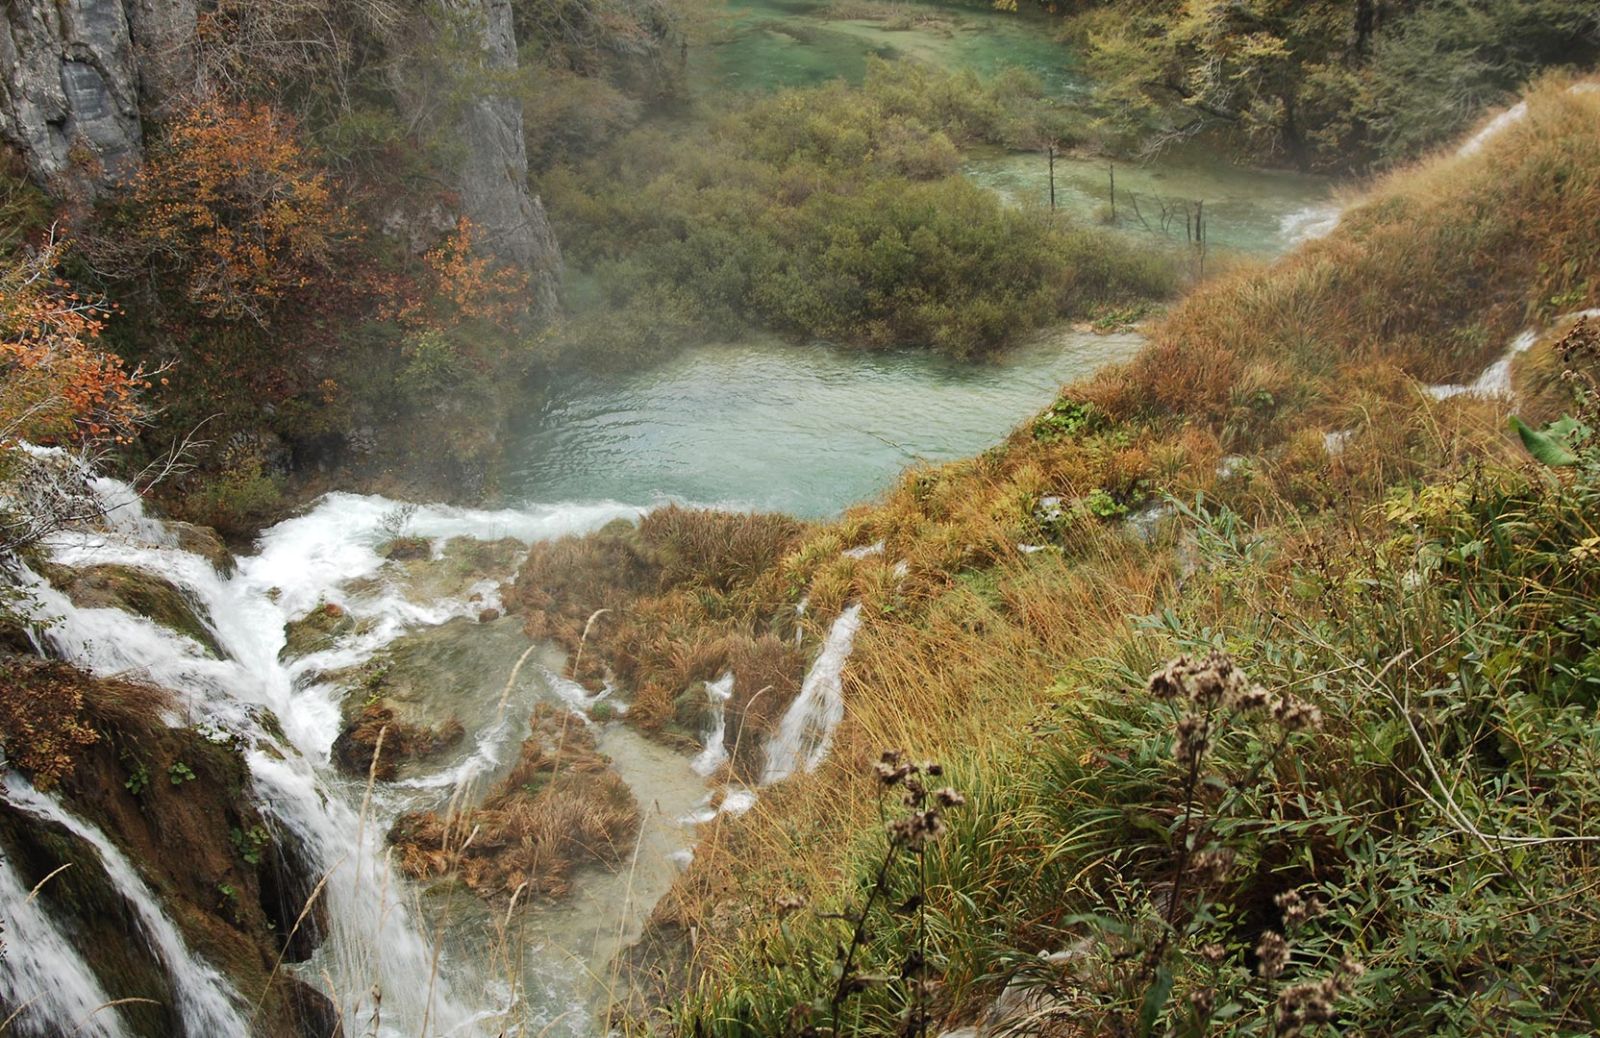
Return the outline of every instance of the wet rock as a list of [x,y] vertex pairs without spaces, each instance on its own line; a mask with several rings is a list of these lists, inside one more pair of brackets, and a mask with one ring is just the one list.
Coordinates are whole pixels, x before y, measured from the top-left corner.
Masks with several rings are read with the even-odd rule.
[[220,575],[227,577],[233,575],[235,568],[235,559],[218,534],[210,528],[180,521],[169,521],[164,524],[168,531],[176,536],[178,548],[206,559]]
[[114,564],[105,564],[75,569],[53,566],[45,567],[45,577],[80,608],[114,608],[149,619],[155,623],[195,641],[212,657],[223,655],[210,629],[210,618],[202,607],[165,579],[145,571]]
[[425,537],[396,537],[380,547],[379,554],[392,561],[412,561],[429,559],[432,554],[431,542]]
[[287,984],[289,992],[285,1000],[297,1029],[295,1038],[344,1038],[344,1032],[338,1008],[330,998],[309,985],[297,979],[289,978]]
[[[103,736],[82,751],[56,791],[69,811],[98,827],[137,868],[195,954],[219,968],[239,991],[260,1002],[256,1033],[273,1038],[330,1034],[326,1001],[282,970],[273,971],[282,946],[265,909],[260,874],[276,842],[251,798],[249,774],[240,748],[187,729],[164,728],[158,710],[134,701],[137,685],[96,679],[60,664],[29,664],[76,675],[88,715]],[[0,802],[0,851],[27,887],[41,884],[38,900],[78,941],[84,959],[110,998],[150,1000],[116,1006],[127,1034],[145,1038],[185,1033],[184,1023],[174,1015],[175,995],[160,959],[149,948],[134,910],[105,870],[94,847],[66,830]],[[294,862],[293,888],[309,891],[317,879],[308,861]]]

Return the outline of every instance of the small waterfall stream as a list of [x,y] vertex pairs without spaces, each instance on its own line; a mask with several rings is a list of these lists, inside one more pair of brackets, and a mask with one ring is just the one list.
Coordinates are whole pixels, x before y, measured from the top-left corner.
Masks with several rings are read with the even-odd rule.
[[783,716],[778,729],[767,742],[763,785],[785,780],[798,769],[814,770],[825,758],[831,746],[833,735],[844,714],[842,675],[861,623],[861,604],[855,603],[846,608],[833,623],[819,655],[804,679],[800,693]]
[[0,998],[7,1004],[19,1007],[12,1025],[22,1038],[51,1038],[64,1032],[87,1038],[127,1038],[114,1008],[101,1009],[111,1000],[68,937],[39,902],[23,884],[11,866],[0,859],[0,914],[7,926],[4,968],[0,968]]
[[190,1038],[210,1038],[217,1035],[248,1035],[249,1025],[241,998],[215,968],[194,955],[135,868],[101,831],[69,812],[54,799],[41,794],[15,772],[4,777],[5,797],[15,806],[38,819],[59,825],[94,847],[108,876],[137,915],[141,929],[160,959],[174,988],[181,1017]]

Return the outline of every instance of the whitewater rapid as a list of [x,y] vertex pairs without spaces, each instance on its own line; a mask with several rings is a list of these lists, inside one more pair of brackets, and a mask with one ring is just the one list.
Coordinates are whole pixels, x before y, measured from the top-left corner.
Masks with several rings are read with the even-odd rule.
[[[99,529],[57,532],[44,543],[53,564],[77,568],[111,563],[147,572],[177,587],[221,650],[216,656],[194,639],[117,608],[84,608],[28,570],[18,574],[43,624],[40,647],[97,675],[135,677],[177,692],[181,716],[167,719],[243,738],[257,800],[280,836],[291,836],[308,855],[323,889],[330,931],[309,967],[342,1009],[347,1034],[371,1033],[380,995],[382,1036],[494,1035],[497,1006],[483,1008],[483,983],[456,984],[441,971],[432,938],[408,901],[408,889],[388,865],[382,820],[364,816],[329,769],[329,750],[341,726],[340,690],[320,676],[360,664],[408,631],[472,614],[494,602],[498,581],[484,580],[454,597],[420,603],[377,575],[386,563],[378,548],[391,533],[398,502],[352,494],[329,494],[305,514],[265,531],[255,554],[240,559],[232,576],[221,575],[206,558],[179,548],[177,535],[146,513],[131,487],[87,472],[66,457],[38,454],[59,464],[65,479],[80,478],[107,513]],[[192,955],[135,868],[99,830],[14,774],[5,779],[7,800],[26,813],[64,826],[97,849],[110,880],[134,910],[149,942],[174,982],[182,1016],[193,1037],[246,1033],[237,998],[214,967]],[[425,505],[410,515],[406,534],[432,541],[436,555],[446,538],[537,540],[595,529],[617,518],[637,518],[640,507],[605,503],[493,511]],[[0,881],[0,904],[38,925],[40,943],[27,954],[0,961],[0,988],[18,1005],[47,968],[64,978],[61,988],[36,1003],[29,1020],[49,1007],[56,1027],[86,1019],[85,1006],[104,995],[46,916],[16,902],[14,876]],[[354,635],[320,652],[285,661],[285,625],[330,602],[358,621]],[[121,1035],[114,1008],[96,1014],[83,1033]],[[497,737],[514,744],[519,735],[508,725]]]

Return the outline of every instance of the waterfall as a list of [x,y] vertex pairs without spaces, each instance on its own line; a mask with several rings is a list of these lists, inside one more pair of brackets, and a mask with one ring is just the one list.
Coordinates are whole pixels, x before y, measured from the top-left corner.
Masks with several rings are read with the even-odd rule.
[[763,784],[770,784],[788,778],[799,766],[808,771],[814,770],[828,754],[834,733],[844,714],[842,675],[861,622],[861,605],[857,603],[846,608],[834,622],[819,655],[804,679],[801,691],[784,715],[778,730],[767,742]]
[[[484,582],[457,598],[418,603],[377,577],[386,560],[377,551],[397,503],[379,497],[329,494],[307,513],[269,529],[231,577],[222,577],[204,557],[177,548],[177,536],[147,514],[132,488],[78,468],[78,478],[109,513],[102,529],[59,532],[44,542],[52,561],[68,568],[110,563],[149,572],[179,589],[222,651],[215,656],[191,638],[116,608],[82,608],[24,567],[18,574],[38,617],[53,619],[42,635],[52,652],[94,674],[136,677],[174,691],[187,720],[198,728],[240,736],[260,808],[279,833],[291,833],[307,851],[328,917],[326,939],[304,971],[342,1010],[346,1034],[372,1034],[376,995],[380,996],[383,1038],[496,1034],[503,1005],[462,1008],[465,995],[481,1003],[495,982],[479,975],[451,986],[433,943],[408,905],[410,888],[391,868],[385,854],[388,805],[366,804],[362,784],[342,779],[331,770],[328,753],[341,725],[340,690],[323,683],[318,675],[363,663],[405,631],[476,613],[495,596],[496,582]],[[7,789],[19,807],[65,825],[99,850],[108,873],[137,911],[153,952],[170,971],[183,1016],[195,1035],[247,1034],[220,975],[188,954],[181,937],[131,866],[104,835],[17,779]],[[426,506],[411,515],[407,533],[437,541],[456,536],[531,541],[594,529],[643,510],[611,503],[498,511]],[[285,625],[325,603],[336,604],[357,621],[356,631],[331,648],[284,662]],[[40,1006],[58,1025],[76,1022],[77,1002],[99,994],[73,981]],[[29,917],[27,939],[44,942],[0,976],[22,982],[30,963],[51,960],[50,931]],[[86,972],[68,964],[63,977]]]
[[[1488,399],[1511,399],[1514,394],[1512,367],[1517,357],[1528,350],[1539,340],[1541,333],[1538,329],[1528,329],[1518,334],[1503,353],[1470,384],[1439,384],[1425,387],[1425,392],[1435,400],[1446,400],[1457,396],[1468,395]],[[1556,326],[1600,316],[1600,308],[1562,315],[1552,324]]]
[[704,748],[690,765],[698,774],[709,776],[728,760],[728,755],[724,744],[726,733],[726,705],[731,698],[734,685],[734,675],[730,670],[714,682],[705,682],[705,688],[711,715],[711,723],[704,737]]
[[127,1038],[116,1008],[101,1008],[111,1001],[66,934],[24,886],[9,864],[0,860],[0,917],[5,921],[7,939],[4,952],[0,957],[0,1001],[15,1008],[14,1028],[22,1038],[48,1038],[65,1032],[89,1038]]
[[[1477,154],[1491,141],[1509,128],[1524,120],[1529,112],[1528,102],[1524,100],[1497,114],[1480,130],[1460,146],[1457,151],[1457,157],[1467,157]],[[1570,86],[1567,91],[1570,95],[1580,95],[1600,92],[1600,83],[1582,82]]]
[[1326,237],[1336,229],[1342,218],[1344,208],[1335,202],[1314,204],[1287,214],[1281,218],[1279,232],[1286,244],[1292,247],[1306,242]]
[[152,891],[124,855],[98,829],[71,814],[55,800],[38,792],[24,779],[12,772],[5,777],[5,795],[12,804],[38,819],[53,822],[93,846],[111,883],[135,912],[142,930],[167,971],[187,1034],[193,1038],[208,1038],[215,1035],[248,1035],[248,1022],[241,1012],[242,1002],[216,968],[194,956],[172,922],[167,918]]

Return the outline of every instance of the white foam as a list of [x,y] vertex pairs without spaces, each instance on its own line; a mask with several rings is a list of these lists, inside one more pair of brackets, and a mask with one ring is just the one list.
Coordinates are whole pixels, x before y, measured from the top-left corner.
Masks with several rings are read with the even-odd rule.
[[857,603],[846,608],[834,622],[818,657],[805,677],[800,693],[785,713],[778,728],[766,745],[766,764],[762,781],[767,785],[788,778],[798,767],[811,772],[826,758],[835,732],[844,714],[842,676],[861,623],[861,605]]

